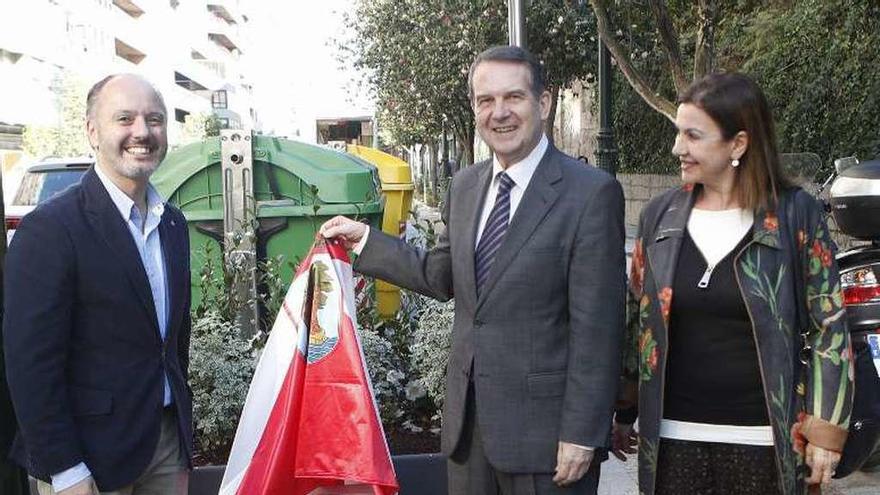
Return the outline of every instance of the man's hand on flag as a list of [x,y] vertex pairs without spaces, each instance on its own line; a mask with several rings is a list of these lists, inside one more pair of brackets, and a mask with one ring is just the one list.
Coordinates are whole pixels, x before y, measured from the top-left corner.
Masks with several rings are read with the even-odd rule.
[[578,481],[585,475],[588,470],[594,454],[593,450],[589,450],[574,444],[560,441],[558,445],[556,472],[552,481],[561,487],[566,487]]
[[334,239],[331,243],[319,238],[298,268],[258,362],[241,416],[219,493],[223,495],[245,495],[271,493],[302,495],[314,493],[316,487],[333,487],[328,493],[342,493],[339,487],[346,485],[370,485],[372,495],[395,495],[399,488],[358,339],[352,270],[344,245],[364,237],[367,226],[342,217],[337,217],[322,226],[321,234]]
[[337,239],[342,241],[346,250],[351,250],[363,237],[366,233],[368,228],[365,224],[348,218],[343,216],[336,216],[323,224],[320,229],[320,233],[324,238],[331,239]]

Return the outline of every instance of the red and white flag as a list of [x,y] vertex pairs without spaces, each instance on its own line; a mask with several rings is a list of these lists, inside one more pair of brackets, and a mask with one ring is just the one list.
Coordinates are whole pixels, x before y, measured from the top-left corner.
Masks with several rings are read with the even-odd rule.
[[361,493],[373,495],[393,495],[399,490],[356,330],[352,267],[343,247],[320,237],[299,267],[274,324],[251,383],[219,493],[223,495],[258,495],[269,494],[302,495],[313,493]]

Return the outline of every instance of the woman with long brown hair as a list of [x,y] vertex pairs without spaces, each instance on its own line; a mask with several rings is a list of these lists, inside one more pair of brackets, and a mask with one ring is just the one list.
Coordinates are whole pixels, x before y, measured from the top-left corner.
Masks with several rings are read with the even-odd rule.
[[[653,199],[642,212],[630,280],[630,347],[626,367],[633,389],[638,388],[639,491],[645,494],[802,494],[807,484],[830,481],[845,440],[852,400],[852,362],[832,241],[819,202],[786,180],[780,165],[772,116],[762,90],[742,73],[714,74],[694,83],[679,99],[673,154],[679,159],[683,186]],[[631,451],[633,413],[619,410],[615,424],[614,451],[618,458]]]

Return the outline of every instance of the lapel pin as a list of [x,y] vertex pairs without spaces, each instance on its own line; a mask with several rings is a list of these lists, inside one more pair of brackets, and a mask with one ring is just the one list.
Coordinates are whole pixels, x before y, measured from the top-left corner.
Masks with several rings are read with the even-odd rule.
[[174,220],[171,220],[170,222],[171,226],[175,226],[176,224]]

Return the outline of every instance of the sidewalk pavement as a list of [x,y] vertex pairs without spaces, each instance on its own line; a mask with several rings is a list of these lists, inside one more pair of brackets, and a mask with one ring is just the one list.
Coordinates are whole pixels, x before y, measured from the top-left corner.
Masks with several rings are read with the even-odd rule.
[[[629,456],[627,462],[622,462],[613,457],[602,464],[602,468],[598,495],[638,495],[637,482],[637,465],[635,456]],[[880,472],[870,474],[858,472],[847,477],[842,480],[835,480],[822,491],[823,495],[880,495]]]

